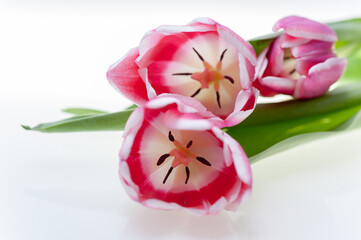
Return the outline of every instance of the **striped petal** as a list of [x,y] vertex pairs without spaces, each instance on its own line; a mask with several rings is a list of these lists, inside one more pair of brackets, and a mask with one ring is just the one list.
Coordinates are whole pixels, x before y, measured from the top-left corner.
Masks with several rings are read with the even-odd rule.
[[[234,210],[250,193],[252,182],[251,172],[248,159],[238,142],[210,122],[197,128],[197,120],[209,121],[200,116],[196,117],[194,125],[188,125],[189,114],[194,114],[194,109],[180,100],[181,98],[171,100],[172,95],[165,95],[155,98],[132,114],[131,118],[137,123],[126,126],[124,143],[120,152],[120,163],[119,174],[126,191],[132,199],[148,207],[168,210],[183,209],[197,215],[216,214],[225,208]],[[169,118],[175,114],[177,119],[186,119],[174,125],[169,124]]]
[[[126,61],[121,60],[115,64],[120,70],[128,69],[130,59],[135,62],[131,63],[132,76],[136,73],[136,81],[132,82],[130,78],[122,77],[120,71],[114,74],[109,70],[108,77],[126,97],[130,96],[132,100],[136,99],[135,95],[141,91],[142,98],[150,99],[165,93],[177,94],[191,97],[197,100],[216,116],[222,119],[227,125],[225,120],[239,108],[238,100],[247,101],[252,86],[254,79],[256,60],[256,55],[252,46],[228,28],[208,18],[197,18],[187,25],[181,26],[164,25],[148,32],[142,39],[138,48],[138,55],[132,52],[131,57],[126,57]],[[237,124],[240,122],[229,121],[227,123]],[[126,63],[126,66],[118,66]]]

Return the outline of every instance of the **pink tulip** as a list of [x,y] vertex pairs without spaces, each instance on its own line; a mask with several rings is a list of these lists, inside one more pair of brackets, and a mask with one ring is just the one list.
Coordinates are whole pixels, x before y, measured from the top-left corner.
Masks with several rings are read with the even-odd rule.
[[334,31],[326,25],[305,18],[294,16],[290,16],[279,20],[274,26],[272,30],[277,31],[282,28],[285,32],[279,36],[273,43],[260,54],[256,69],[256,79],[254,86],[259,89],[262,96],[272,96],[279,93],[284,94],[291,95],[296,98],[303,99],[313,98],[323,95],[329,88],[334,83],[341,77],[346,67],[346,59],[337,57],[333,50],[334,43],[338,40]]
[[208,114],[200,103],[191,98],[169,94],[164,94],[151,100],[134,111],[127,122],[124,134],[125,138],[120,153],[120,167],[119,172],[121,180],[127,192],[132,199],[148,207],[167,210],[184,209],[196,215],[216,214],[223,209],[234,210],[250,194],[252,181],[251,171],[248,159],[239,143],[213,124],[211,119],[207,119]]
[[138,105],[142,105],[149,100],[163,93],[173,93],[193,97],[202,103],[213,114],[224,120],[223,126],[233,126],[245,119],[254,109],[258,92],[252,85],[256,62],[256,55],[251,45],[229,29],[208,18],[195,19],[190,24],[183,26],[161,26],[147,33],[143,38],[139,46],[131,50],[120,60],[112,65],[107,72],[107,78],[115,88]]

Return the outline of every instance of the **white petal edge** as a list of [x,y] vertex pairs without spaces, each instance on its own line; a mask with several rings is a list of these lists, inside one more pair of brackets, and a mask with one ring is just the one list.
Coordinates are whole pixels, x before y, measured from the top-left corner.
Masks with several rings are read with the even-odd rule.
[[226,41],[237,48],[238,51],[246,58],[250,61],[253,66],[256,66],[257,60],[257,58],[254,50],[252,46],[231,30],[228,28],[224,26],[218,24],[217,27],[217,31],[220,37],[221,37]]
[[136,201],[139,201],[139,197],[138,192],[139,194],[139,188],[131,179],[129,168],[128,164],[124,161],[121,161],[119,167],[119,176],[121,177],[121,181],[126,191],[131,198],[132,199]]
[[[221,127],[225,127],[237,125],[238,124],[244,120],[252,113],[255,108],[258,96],[259,96],[259,90],[253,87],[251,89],[243,90],[240,91],[237,96],[235,103],[234,111],[228,116]],[[252,97],[253,94],[255,97],[255,101],[252,109],[251,109],[244,111],[242,110],[245,105],[248,101],[250,97]]]
[[136,134],[141,126],[144,119],[144,109],[145,108],[142,107],[138,108],[132,113],[127,121],[126,125],[124,130],[123,137],[125,137],[120,151],[120,155],[121,159],[127,159],[129,155],[135,138]]
[[260,80],[261,84],[262,84],[272,89],[279,90],[295,91],[296,85],[297,81],[291,79],[278,77],[268,76],[264,78],[263,78]]

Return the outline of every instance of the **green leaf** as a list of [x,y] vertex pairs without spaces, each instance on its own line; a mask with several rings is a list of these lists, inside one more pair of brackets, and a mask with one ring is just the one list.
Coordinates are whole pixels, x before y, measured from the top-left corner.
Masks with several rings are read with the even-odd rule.
[[361,36],[361,18],[355,18],[353,19],[345,20],[336,22],[328,23],[328,25],[336,32],[339,41],[348,42],[360,42]]
[[130,115],[134,109],[130,109],[124,111],[112,113],[105,113],[89,115],[80,115],[69,118],[55,122],[43,123],[31,128],[31,127],[23,125],[22,127],[27,130],[33,130],[43,132],[67,132],[90,131],[106,131],[123,130],[126,122]]
[[68,113],[75,115],[94,115],[106,113],[106,112],[98,110],[91,109],[85,108],[66,108],[68,109],[64,109],[63,112]]
[[260,52],[264,49],[276,38],[280,35],[281,35],[282,32],[276,32],[278,33],[273,33],[262,36],[252,39],[248,41],[253,47],[255,51],[257,56],[258,56]]
[[361,111],[360,111],[347,121],[339,126],[329,131],[324,132],[306,133],[291,137],[280,142],[268,148],[262,152],[251,157],[250,156],[250,160],[251,164],[256,162],[264,158],[289,149],[308,142],[316,140],[322,138],[334,135],[340,132],[355,129],[361,127]]
[[353,82],[358,81],[356,82],[361,82],[361,55],[360,57],[356,56],[352,56],[354,57],[349,57],[347,60],[347,65],[346,70],[343,76],[338,82],[340,83],[349,82]]
[[361,57],[361,18],[356,18],[352,19],[329,23],[328,24],[336,33],[338,40],[336,43],[336,52],[338,56],[345,57],[353,57],[357,55]]
[[[340,87],[322,97],[310,100],[296,100],[279,103],[261,104],[257,105],[255,111],[245,121],[238,125],[228,129],[227,132],[240,143],[249,157],[253,157],[253,161],[277,152],[284,150],[285,146],[290,147],[290,145],[274,145],[284,140],[301,134],[327,131],[344,130],[341,126],[361,110],[361,84],[349,84]],[[308,140],[313,137],[307,137]],[[267,149],[273,146],[269,151]],[[318,136],[318,134],[311,136]]]
[[126,108],[127,110],[132,109],[133,110],[138,107],[136,104],[132,104],[132,105]]

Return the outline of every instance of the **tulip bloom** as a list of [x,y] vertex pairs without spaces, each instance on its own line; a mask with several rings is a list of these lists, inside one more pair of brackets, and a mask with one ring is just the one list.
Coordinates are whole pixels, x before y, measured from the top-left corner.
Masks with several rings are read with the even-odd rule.
[[120,168],[119,172],[121,180],[129,196],[134,200],[152,208],[169,210],[174,209],[185,209],[197,215],[215,214],[225,208],[233,210],[248,196],[251,190],[252,178],[248,159],[239,143],[213,124],[211,119],[207,119],[208,114],[200,103],[190,97],[176,96],[172,94],[165,94],[151,100],[134,111],[127,122],[124,133],[125,137],[120,153]]
[[238,124],[250,114],[254,109],[258,92],[252,85],[256,62],[256,54],[251,45],[229,29],[208,18],[202,18],[193,21],[185,26],[161,26],[147,33],[143,38],[139,46],[129,51],[124,57],[109,68],[107,75],[109,82],[120,92],[140,106],[144,104],[149,100],[163,93],[173,93],[191,97],[201,102],[208,110],[224,121],[223,126],[232,126]]
[[294,16],[290,16],[281,19],[274,25],[273,30],[277,31],[282,28],[285,32],[277,38],[273,43],[260,54],[256,69],[256,80],[253,85],[258,88],[263,96],[272,96],[279,93],[284,94],[291,95],[296,98],[305,99],[317,97],[323,95],[329,88],[334,83],[342,76],[346,66],[346,59],[337,57],[333,50],[333,46],[337,39],[335,32],[328,26],[305,18]]

